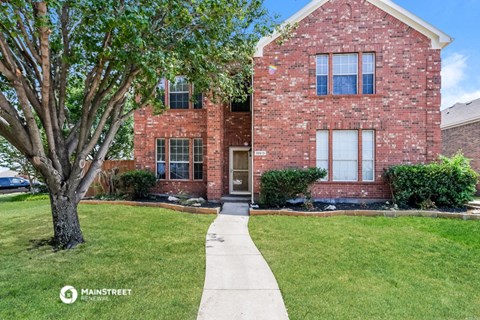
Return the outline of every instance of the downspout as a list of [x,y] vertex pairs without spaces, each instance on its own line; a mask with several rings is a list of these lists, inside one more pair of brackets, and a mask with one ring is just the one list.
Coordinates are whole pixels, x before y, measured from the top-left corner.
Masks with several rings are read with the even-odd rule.
[[[254,148],[254,80],[255,66],[254,68],[254,72],[253,72],[251,81],[252,85],[251,102],[251,185],[251,204],[254,204],[254,153],[255,155]],[[252,63],[254,67],[254,60],[252,57]]]

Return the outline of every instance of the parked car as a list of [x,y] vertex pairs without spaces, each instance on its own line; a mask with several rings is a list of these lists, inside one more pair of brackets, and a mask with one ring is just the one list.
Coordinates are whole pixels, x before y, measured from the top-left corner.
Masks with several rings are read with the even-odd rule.
[[30,190],[30,184],[28,180],[22,178],[14,177],[0,177],[0,190],[17,191],[26,191]]

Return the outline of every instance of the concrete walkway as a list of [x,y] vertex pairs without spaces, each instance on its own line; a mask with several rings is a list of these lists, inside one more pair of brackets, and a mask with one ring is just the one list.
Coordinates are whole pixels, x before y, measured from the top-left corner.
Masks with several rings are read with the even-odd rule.
[[248,230],[248,204],[234,203],[225,203],[221,213],[209,228],[206,241],[206,276],[203,293],[197,320],[285,320],[289,318],[276,280],[268,265],[250,237]]

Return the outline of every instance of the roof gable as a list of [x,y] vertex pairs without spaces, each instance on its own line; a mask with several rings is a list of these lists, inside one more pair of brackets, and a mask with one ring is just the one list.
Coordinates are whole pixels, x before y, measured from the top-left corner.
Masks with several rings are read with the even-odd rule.
[[[431,39],[433,49],[442,49],[453,41],[453,38],[415,15],[389,0],[365,0],[414,29]],[[292,25],[299,22],[311,14],[330,0],[313,0],[303,8],[285,21],[282,25]],[[269,44],[280,36],[280,32],[276,31],[270,36],[262,38],[258,43],[254,57],[263,57],[263,49]]]

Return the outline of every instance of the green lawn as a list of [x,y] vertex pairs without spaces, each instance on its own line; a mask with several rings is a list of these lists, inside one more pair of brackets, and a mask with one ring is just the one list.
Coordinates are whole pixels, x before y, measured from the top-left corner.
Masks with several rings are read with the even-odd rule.
[[332,218],[278,217],[251,217],[249,228],[253,239],[271,267],[279,283],[291,320],[325,319],[480,319],[480,222],[419,218],[383,218],[339,217]]
[[[52,226],[48,200],[21,202],[11,202],[12,197],[2,196],[0,200],[0,319],[196,319],[203,287],[205,268],[205,234],[215,216],[192,215],[160,209],[102,205],[81,205],[79,212],[82,228],[87,242],[74,250],[54,253],[48,245],[37,246],[52,236]],[[107,301],[83,301],[79,299],[72,305],[63,304],[59,298],[60,289],[67,284],[79,289],[125,288],[132,289],[132,296],[112,297]]]

